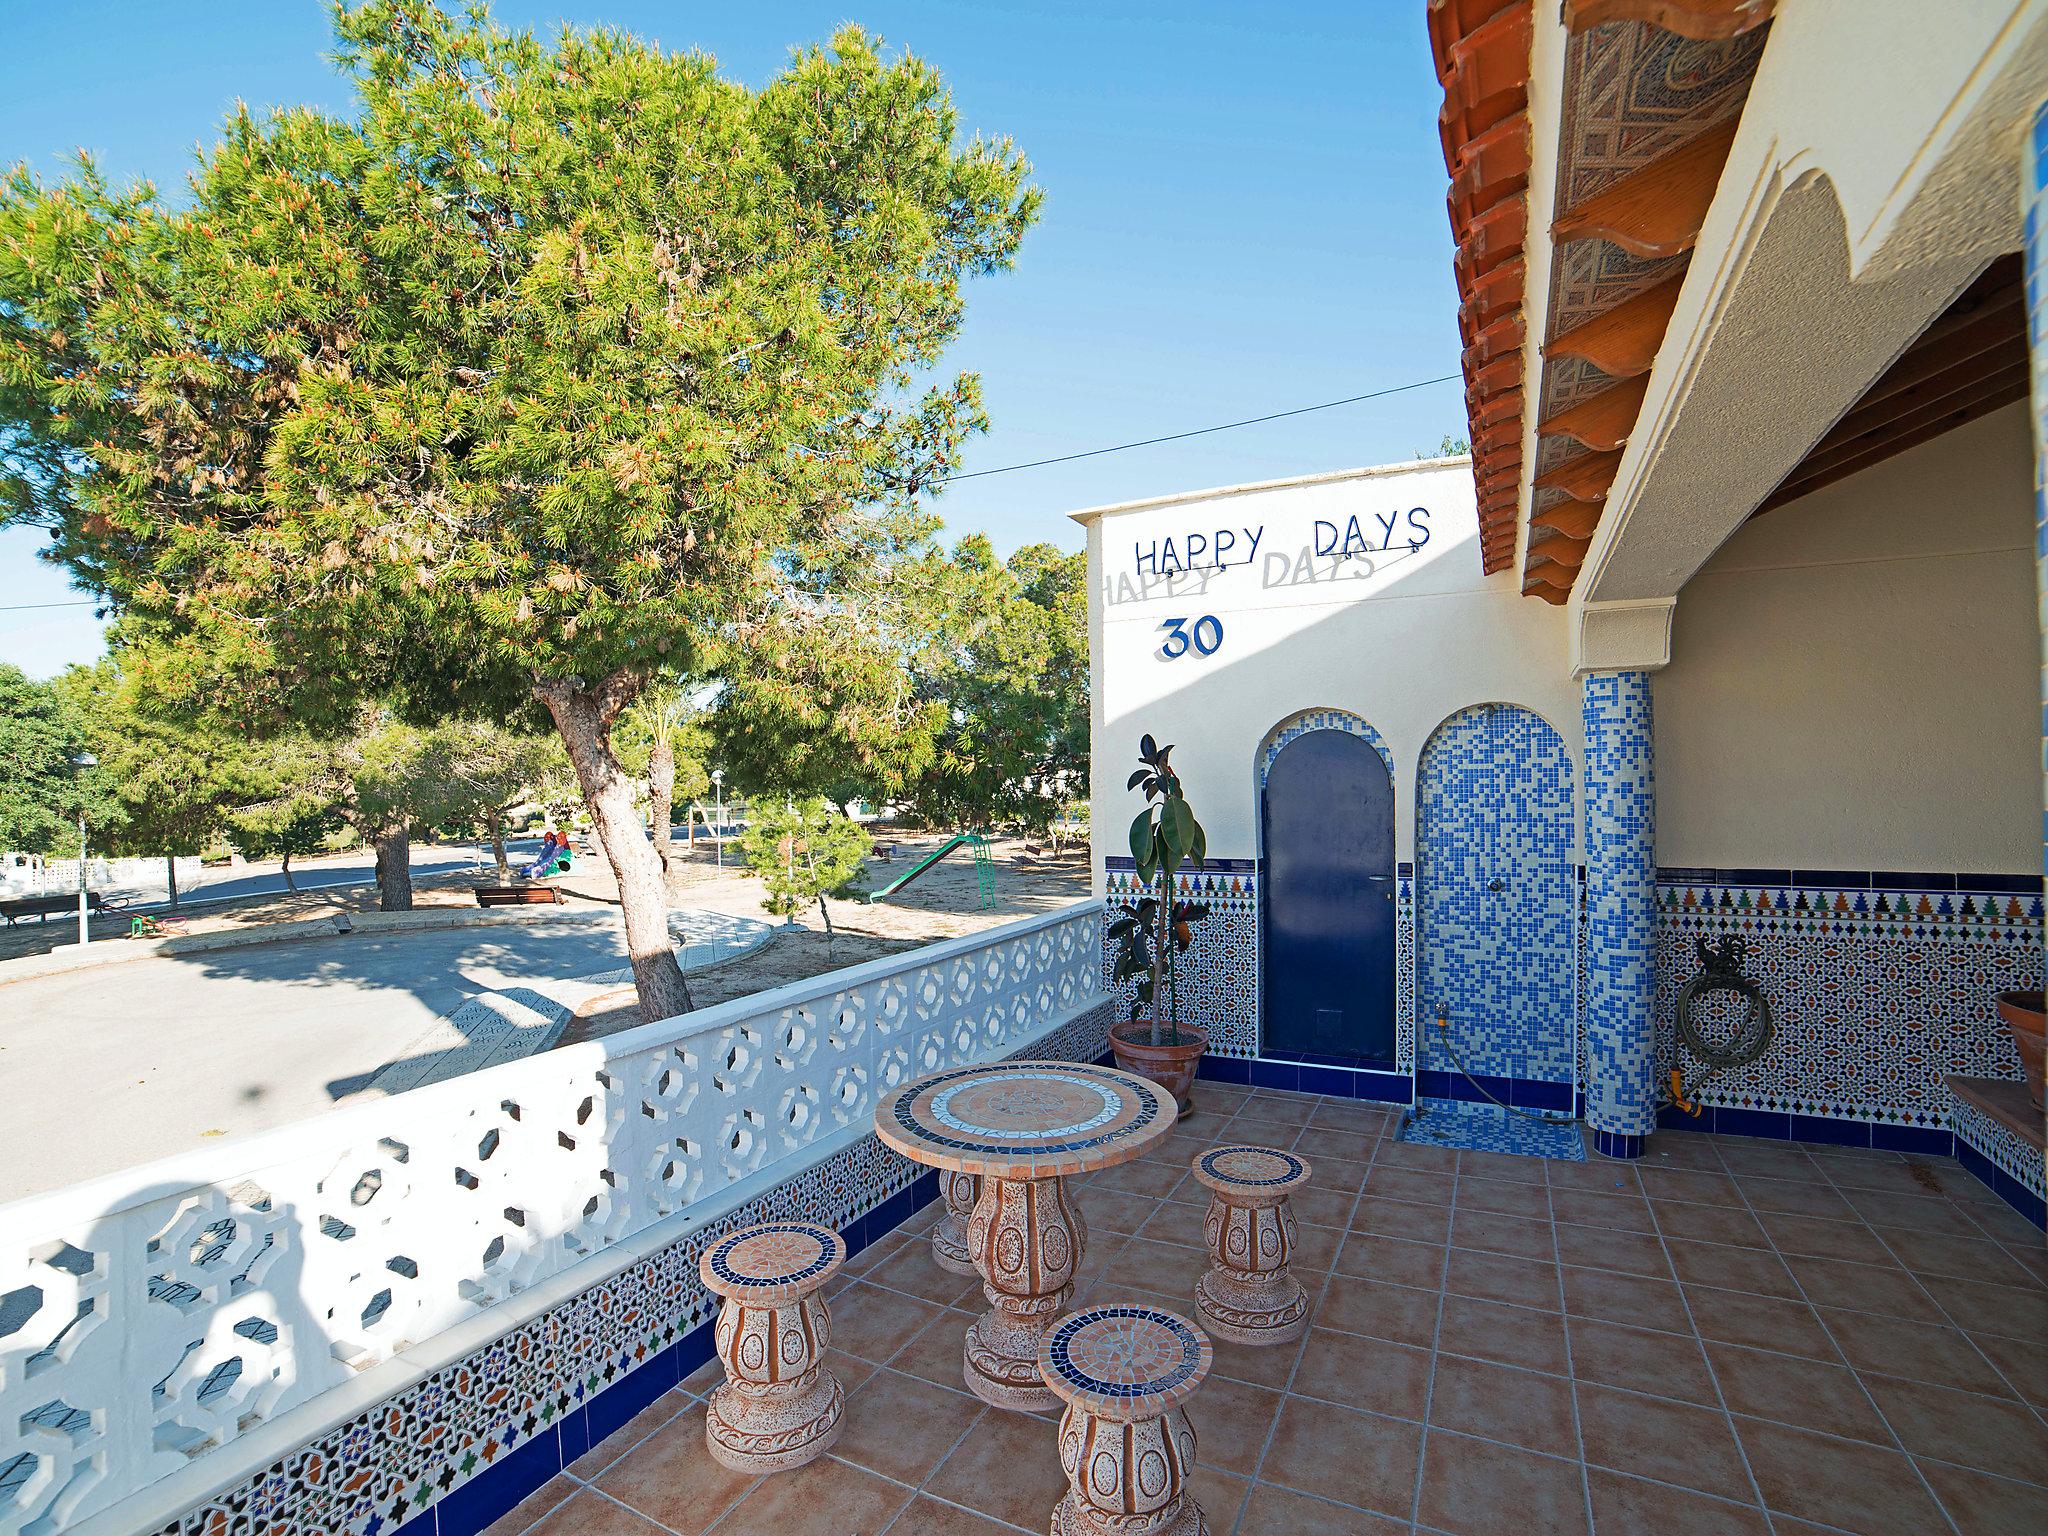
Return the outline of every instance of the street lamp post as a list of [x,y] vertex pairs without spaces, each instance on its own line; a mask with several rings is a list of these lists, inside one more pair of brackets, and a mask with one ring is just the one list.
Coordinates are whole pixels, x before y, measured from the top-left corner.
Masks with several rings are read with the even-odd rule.
[[[79,845],[78,890],[78,944],[83,947],[89,943],[87,864],[87,825],[82,797],[78,815]],[[81,751],[71,758],[71,766],[81,775],[97,765],[97,758],[90,753]]]
[[721,769],[711,771],[710,777],[714,787],[716,803],[717,826],[715,836],[716,857],[718,868],[723,869],[723,845],[725,837],[725,830],[722,803],[722,785],[723,773]]

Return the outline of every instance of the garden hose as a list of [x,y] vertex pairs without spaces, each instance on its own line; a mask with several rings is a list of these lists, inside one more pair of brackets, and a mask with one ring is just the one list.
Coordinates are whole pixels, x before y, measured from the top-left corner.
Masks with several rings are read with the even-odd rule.
[[1443,1042],[1460,1071],[1484,1097],[1508,1113],[1546,1125],[1566,1125],[1575,1123],[1575,1117],[1569,1114],[1561,1116],[1549,1115],[1511,1105],[1492,1094],[1470,1070],[1451,1038],[1446,1010],[1440,1008],[1436,1022]]
[[[1719,1073],[1755,1061],[1767,1051],[1774,1037],[1774,1021],[1770,1004],[1757,983],[1740,974],[1747,945],[1739,935],[1731,935],[1717,945],[1704,938],[1696,940],[1701,968],[1679,994],[1676,1016],[1678,1040],[1691,1055],[1710,1070],[1689,1086],[1680,1067],[1674,1064],[1669,1073],[1670,1100],[1677,1108],[1697,1118],[1702,1110],[1690,1095]],[[1739,1026],[1726,1041],[1717,1044],[1707,1038],[1693,1017],[1697,999],[1716,991],[1735,993],[1749,1004]]]

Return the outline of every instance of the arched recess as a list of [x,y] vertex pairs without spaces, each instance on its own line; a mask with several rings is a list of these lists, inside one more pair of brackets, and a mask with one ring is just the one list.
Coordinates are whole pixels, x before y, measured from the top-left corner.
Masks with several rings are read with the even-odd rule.
[[1318,710],[1291,717],[1267,735],[1257,758],[1258,825],[1260,830],[1260,1049],[1264,1054],[1342,1058],[1391,1070],[1403,1055],[1398,989],[1400,933],[1395,856],[1395,795],[1391,753],[1370,723],[1345,711]]
[[[1471,1073],[1486,1078],[1569,1086],[1575,1078],[1576,961],[1573,769],[1569,750],[1557,730],[1533,710],[1494,702],[1462,710],[1440,724],[1425,747],[1419,764],[1416,876],[1419,974],[1417,992],[1419,1070],[1455,1073],[1459,1067],[1436,1021],[1447,1019],[1449,1040]],[[1527,1102],[1569,1102],[1568,1088],[1561,1094],[1528,1093]]]

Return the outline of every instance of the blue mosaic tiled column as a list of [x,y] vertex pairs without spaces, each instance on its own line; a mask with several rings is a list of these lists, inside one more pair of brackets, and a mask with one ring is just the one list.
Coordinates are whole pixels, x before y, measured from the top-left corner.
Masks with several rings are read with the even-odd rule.
[[[2037,613],[2043,641],[2042,709],[2044,792],[2048,792],[2048,302],[2043,302],[2048,293],[2048,100],[2038,104],[2024,150],[2023,182],[2026,295],[2031,372],[2031,402],[2034,446],[2037,579]],[[2048,871],[2048,803],[2044,803],[2044,871]]]
[[1616,1157],[1640,1157],[1655,1121],[1654,1044],[1652,1019],[1654,886],[1651,690],[1648,672],[1593,673],[1583,679],[1588,943],[1588,990],[1585,1004],[1587,1121],[1599,1152]]

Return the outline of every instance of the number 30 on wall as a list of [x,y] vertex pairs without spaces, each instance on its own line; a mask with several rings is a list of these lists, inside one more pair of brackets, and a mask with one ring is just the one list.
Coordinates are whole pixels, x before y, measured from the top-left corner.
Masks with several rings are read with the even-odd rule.
[[1186,618],[1170,618],[1162,621],[1159,627],[1167,636],[1160,649],[1161,659],[1174,660],[1186,655],[1190,649],[1202,656],[1212,655],[1220,648],[1224,628],[1214,615],[1203,615],[1193,620],[1192,626]]

